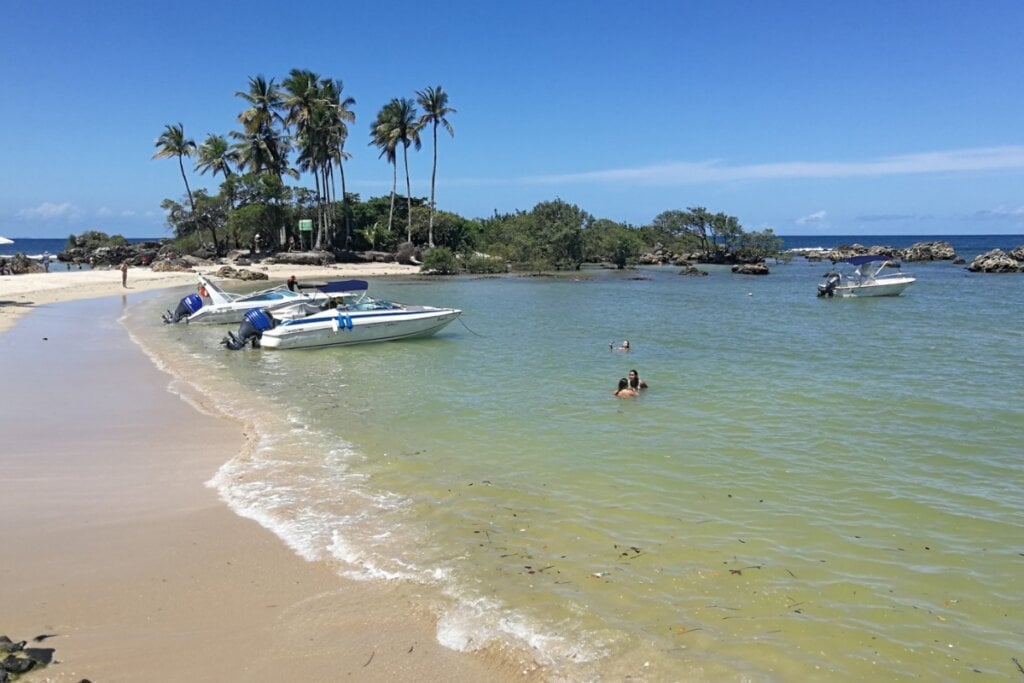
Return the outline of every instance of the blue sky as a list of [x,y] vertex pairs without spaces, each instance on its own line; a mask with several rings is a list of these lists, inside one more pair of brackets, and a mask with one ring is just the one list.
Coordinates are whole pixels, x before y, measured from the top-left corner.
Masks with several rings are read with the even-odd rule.
[[[176,160],[150,160],[164,124],[180,122],[198,144],[210,133],[226,134],[236,123],[248,77],[260,74],[280,80],[294,67],[343,80],[357,116],[346,149],[354,156],[345,169],[350,188],[365,198],[390,192],[390,168],[368,144],[370,123],[386,101],[438,84],[450,94],[456,137],[440,139],[437,206],[472,218],[524,209],[557,196],[603,218],[642,226],[663,210],[700,206],[736,216],[747,230],[770,227],[782,235],[1024,233],[1024,3],[1014,0],[899,2],[605,2],[360,2],[181,2],[4,0],[0,25],[0,234],[17,237],[63,236],[92,228],[132,236],[167,236],[160,201],[184,196]],[[414,196],[429,196],[430,142],[410,160]],[[188,169],[191,185],[216,190],[217,181]]]

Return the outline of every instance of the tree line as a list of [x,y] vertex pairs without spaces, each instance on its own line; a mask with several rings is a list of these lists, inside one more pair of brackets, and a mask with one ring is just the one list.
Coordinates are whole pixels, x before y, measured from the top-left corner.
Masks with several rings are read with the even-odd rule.
[[[771,231],[745,233],[736,218],[697,207],[662,212],[648,225],[639,227],[598,218],[559,198],[539,203],[531,210],[471,219],[436,209],[439,128],[455,137],[450,118],[456,112],[442,86],[432,86],[416,92],[414,97],[395,97],[381,107],[369,127],[369,143],[392,169],[391,195],[364,199],[348,191],[344,164],[349,158],[350,125],[356,121],[355,100],[345,94],[343,81],[294,68],[280,84],[261,75],[248,78],[248,88],[234,93],[245,104],[236,121],[239,127],[225,135],[211,134],[199,145],[186,135],[183,124],[168,124],[156,140],[154,158],[176,158],[185,187],[187,203],[166,198],[161,205],[182,251],[204,250],[219,254],[250,244],[257,233],[280,248],[296,237],[303,247],[332,250],[396,250],[403,243],[439,249],[434,261],[444,260],[449,268],[489,271],[499,263],[534,270],[578,268],[584,262],[611,262],[621,267],[636,261],[643,252],[663,247],[677,253],[699,253],[704,260],[755,260],[776,254],[782,243]],[[433,157],[430,198],[412,197],[408,160],[409,147],[420,150],[425,131],[431,135]],[[217,194],[190,187],[184,159],[194,159],[193,171],[222,178]],[[311,220],[315,227],[306,244],[297,228],[299,219]],[[285,184],[301,177],[303,171],[312,179],[312,188]],[[398,193],[399,155],[404,173],[405,194]],[[405,225],[404,236],[395,229],[397,220]]]

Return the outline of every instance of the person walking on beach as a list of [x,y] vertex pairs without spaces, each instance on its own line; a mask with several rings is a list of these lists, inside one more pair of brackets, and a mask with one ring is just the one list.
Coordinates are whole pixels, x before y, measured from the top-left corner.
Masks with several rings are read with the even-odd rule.
[[122,284],[123,288],[127,288],[127,284],[128,264],[126,260],[121,263],[120,269],[122,278]]

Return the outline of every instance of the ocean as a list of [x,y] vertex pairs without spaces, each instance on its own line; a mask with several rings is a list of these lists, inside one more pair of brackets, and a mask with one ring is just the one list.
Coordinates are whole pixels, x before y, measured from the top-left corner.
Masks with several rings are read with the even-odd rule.
[[[814,291],[828,265],[799,259],[771,265],[767,277],[740,276],[713,266],[708,277],[681,277],[678,268],[588,269],[558,277],[381,278],[371,281],[371,293],[394,300],[460,307],[464,317],[431,339],[310,351],[224,350],[217,343],[231,326],[164,326],[159,315],[190,290],[165,291],[130,307],[124,321],[131,334],[172,377],[171,389],[203,409],[214,409],[253,425],[253,448],[227,460],[210,482],[232,509],[274,531],[296,554],[358,580],[410,582],[438,620],[437,639],[452,649],[510,648],[545,664],[553,681],[615,681],[1020,680],[1014,658],[1024,659],[1024,475],[1021,468],[1024,392],[1020,362],[1024,323],[1017,313],[1024,275],[976,275],[946,261],[903,265],[918,281],[899,298],[858,300],[818,299]],[[978,252],[1024,244],[1024,236],[946,237],[968,260]],[[908,245],[924,237],[787,238],[787,248],[844,243]],[[615,399],[612,390],[632,367],[651,385],[638,400]],[[628,354],[608,349],[626,338],[632,343]],[[189,427],[168,424],[166,437]]]

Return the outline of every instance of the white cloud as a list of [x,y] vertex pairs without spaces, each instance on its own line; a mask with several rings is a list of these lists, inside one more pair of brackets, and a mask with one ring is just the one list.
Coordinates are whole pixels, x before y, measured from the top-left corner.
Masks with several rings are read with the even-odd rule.
[[48,202],[44,202],[36,207],[18,210],[17,217],[28,220],[48,220],[60,218],[74,219],[80,217],[82,212],[75,206],[68,202],[58,203]]
[[1020,219],[1024,218],[1024,206],[1020,206],[1015,208],[1000,206],[993,209],[978,211],[976,216],[980,218],[1003,220],[1007,219],[1012,220]]
[[100,207],[97,211],[97,215],[101,217],[105,217],[109,216],[113,213],[109,208],[104,206],[105,207]]
[[826,223],[827,214],[825,210],[821,210],[799,218],[795,220],[796,225],[818,224],[822,224]]
[[123,210],[119,213],[121,217],[132,217],[136,216],[136,212],[132,210]]
[[555,175],[546,175],[521,178],[520,182],[531,184],[548,184],[582,182],[611,182],[655,186],[665,186],[714,182],[808,178],[834,178],[908,175],[947,172],[973,172],[1024,168],[1024,147],[1020,146],[994,147],[941,151],[892,156],[856,161],[793,161],[740,165],[729,165],[719,160],[709,160],[698,162],[677,162],[637,167]]

